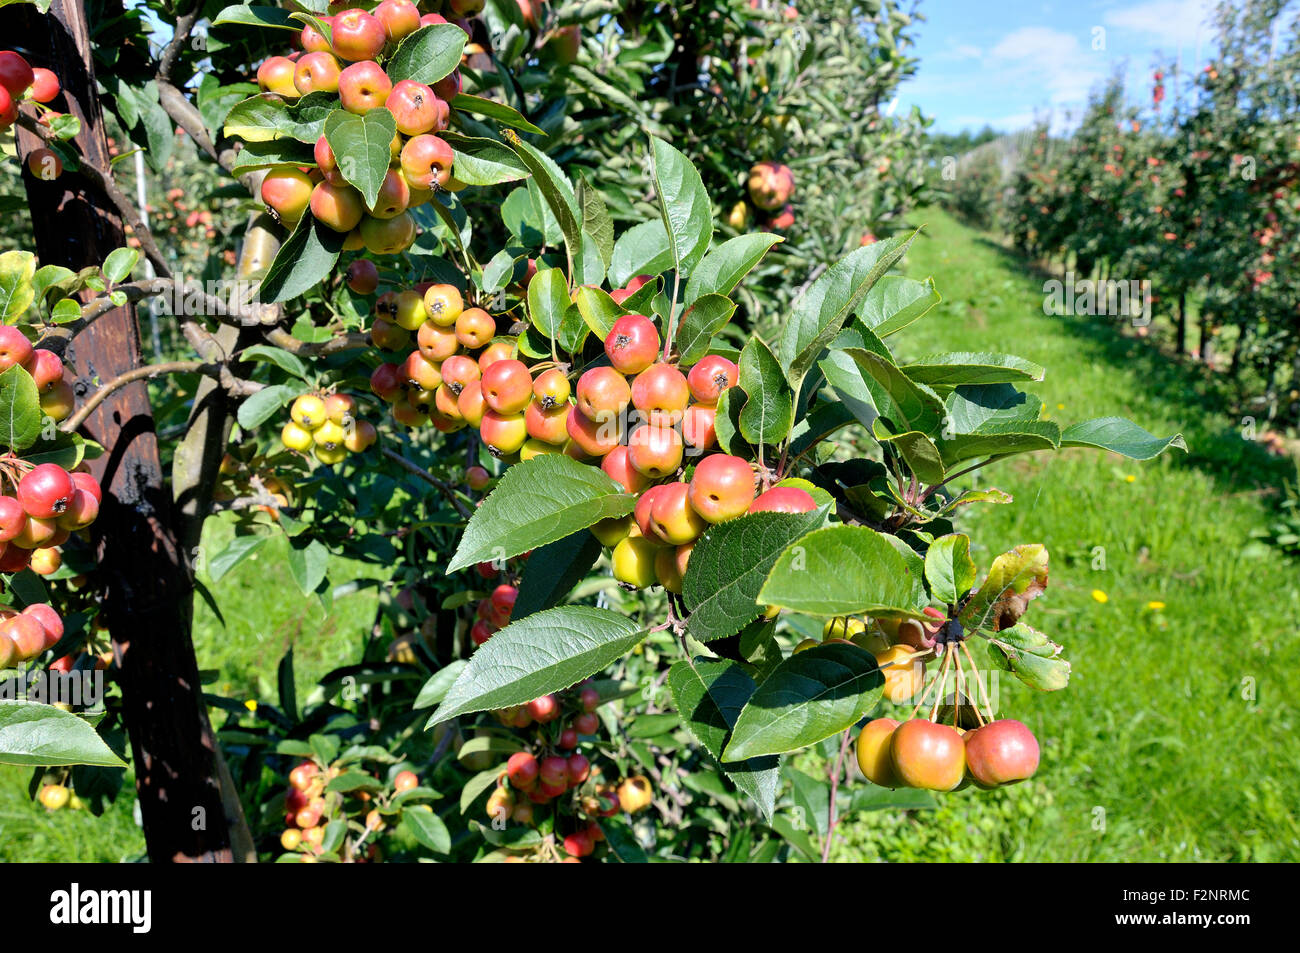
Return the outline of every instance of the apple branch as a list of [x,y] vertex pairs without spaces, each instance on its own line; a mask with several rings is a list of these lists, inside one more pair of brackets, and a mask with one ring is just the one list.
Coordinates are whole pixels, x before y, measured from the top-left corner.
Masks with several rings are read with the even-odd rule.
[[60,429],[66,432],[75,432],[101,403],[116,391],[133,382],[152,378],[166,374],[199,373],[217,378],[232,396],[247,396],[261,389],[266,385],[234,377],[224,363],[209,364],[196,360],[182,360],[143,365],[124,372],[106,383],[84,401],[77,411],[63,422]]
[[408,472],[432,486],[441,492],[463,518],[468,520],[473,514],[456,493],[455,489],[449,484],[439,479],[406,458],[400,453],[388,447],[380,447],[381,454],[396,463]]

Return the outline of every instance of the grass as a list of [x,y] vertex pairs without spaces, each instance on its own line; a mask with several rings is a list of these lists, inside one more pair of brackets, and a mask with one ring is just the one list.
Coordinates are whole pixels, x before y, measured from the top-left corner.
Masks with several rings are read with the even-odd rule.
[[1114,414],[1129,416],[1155,434],[1184,433],[1190,450],[1141,464],[1084,449],[1021,458],[982,470],[981,481],[1013,493],[1013,506],[968,507],[960,525],[980,546],[977,565],[1020,542],[1043,542],[1052,554],[1051,583],[1025,620],[1065,645],[1074,670],[1068,690],[1044,696],[1005,680],[1003,712],[1029,723],[1043,745],[1043,765],[1034,781],[991,795],[970,791],[942,797],[940,810],[912,815],[859,815],[842,825],[839,859],[1124,861],[1293,860],[1300,858],[1300,826],[1292,812],[1300,770],[1295,754],[1300,648],[1291,619],[1300,608],[1300,573],[1295,562],[1250,541],[1250,531],[1266,524],[1273,491],[1295,467],[1279,463],[1241,435],[1241,420],[1230,417],[1206,386],[1203,375],[1122,334],[1109,318],[1049,318],[1042,312],[1042,281],[995,243],[933,210],[918,218],[930,224],[909,255],[908,273],[932,277],[946,300],[925,319],[890,340],[901,357],[956,350],[996,350],[1019,354],[1048,368],[1047,379],[1032,388],[1061,423]]

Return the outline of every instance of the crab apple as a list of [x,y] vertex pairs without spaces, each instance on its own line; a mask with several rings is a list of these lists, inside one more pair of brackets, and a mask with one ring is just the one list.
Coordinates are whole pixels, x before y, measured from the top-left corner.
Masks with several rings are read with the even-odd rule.
[[53,648],[57,644],[64,634],[64,626],[63,621],[58,612],[51,606],[45,603],[36,603],[28,606],[22,610],[21,614],[32,618],[41,626],[45,634],[45,649]]
[[650,805],[653,799],[653,794],[650,783],[644,776],[634,776],[624,780],[617,788],[617,797],[621,809],[628,813],[637,813]]
[[917,649],[930,649],[936,644],[936,637],[946,619],[944,613],[932,607],[926,607],[923,611],[930,621],[923,622],[915,619],[906,619],[899,622],[897,630],[897,641]]
[[501,414],[514,414],[524,411],[532,403],[532,378],[527,366],[523,362],[513,359],[494,362],[482,373],[481,386],[484,399],[491,409]]
[[967,770],[976,782],[987,787],[1018,782],[1030,778],[1036,771],[1041,757],[1037,740],[1028,727],[1014,718],[994,721],[967,733],[964,738]]
[[[561,711],[558,699],[552,694],[547,694],[534,699],[525,706],[528,713],[536,722],[543,724],[553,721],[560,716]],[[546,783],[564,783],[564,774],[563,759],[554,759],[560,762],[559,772],[555,773],[553,759],[543,759],[540,764],[540,779]],[[551,762],[552,771],[548,774],[547,763]]]
[[347,284],[353,292],[362,295],[369,295],[374,293],[378,286],[379,276],[376,264],[369,259],[359,258],[349,264],[346,274]]
[[[576,753],[569,756],[567,760],[568,777],[571,786],[578,786],[587,780],[591,772],[591,765],[589,759],[581,753]],[[564,746],[571,748],[576,746],[578,732],[574,731],[574,745]]]
[[631,433],[627,447],[627,462],[639,473],[650,479],[660,479],[674,473],[681,465],[684,450],[681,436],[674,427],[653,422],[639,427]]
[[0,542],[7,542],[17,537],[22,531],[26,523],[27,515],[22,505],[16,498],[9,496],[0,496]]
[[77,488],[66,510],[57,520],[59,528],[72,532],[86,528],[94,522],[98,515],[100,502],[93,495],[81,488]]
[[485,644],[497,630],[497,628],[483,620],[477,620],[471,628],[470,635],[471,641],[477,646]]
[[565,851],[571,858],[583,858],[592,854],[595,846],[589,833],[585,829],[565,836],[562,843]]
[[800,513],[816,510],[816,503],[812,496],[805,491],[796,487],[774,487],[759,495],[749,507],[748,513],[767,512]]
[[912,719],[900,725],[894,730],[890,739],[890,752],[896,775],[901,783],[914,788],[938,791],[951,791],[961,783],[966,767],[965,748],[962,736],[950,726],[937,724],[924,719]]
[[393,782],[394,786],[396,792],[401,793],[416,788],[419,782],[418,776],[413,771],[405,770],[396,775]]
[[[468,349],[475,350],[488,344],[496,333],[496,322],[483,308],[474,307],[467,309],[456,319],[456,335],[461,344]],[[531,378],[529,378],[529,390],[531,390]]]
[[891,752],[891,742],[893,734],[900,723],[896,720],[888,718],[878,718],[865,725],[859,734],[856,744],[856,757],[861,772],[871,783],[885,787],[896,788],[901,785],[894,768]]
[[418,409],[402,398],[392,400],[392,415],[394,420],[404,426],[414,428],[431,422],[426,410]]
[[473,359],[463,355],[454,355],[444,360],[441,367],[443,380],[452,390],[454,394],[459,394],[464,387],[471,382],[480,380],[480,371],[478,365]]
[[677,550],[673,548],[661,548],[656,551],[654,568],[657,580],[667,591],[680,594],[683,588],[683,576],[678,567]]
[[28,154],[26,161],[27,168],[33,177],[43,181],[53,181],[59,177],[63,170],[62,162],[58,155],[50,149],[42,148],[34,150]]
[[651,512],[651,521],[657,535],[666,542],[676,545],[692,542],[701,535],[708,525],[705,519],[689,502],[690,486],[682,482],[664,484],[663,490],[656,496]]
[[747,228],[751,220],[751,214],[749,205],[742,200],[735,203],[732,207],[728,214],[727,219],[728,224],[733,228],[739,231]]
[[403,175],[411,185],[419,189],[430,190],[446,186],[451,175],[455,156],[451,146],[439,137],[423,133],[408,140],[401,151],[399,160]]
[[624,374],[638,374],[651,366],[655,361],[661,342],[655,324],[647,317],[636,313],[619,317],[613,324],[604,342],[605,351],[614,369]]
[[924,663],[913,659],[914,652],[907,646],[895,645],[884,651],[875,654],[876,662],[884,677],[884,694],[890,701],[900,704],[914,697],[922,688],[925,678]]
[[477,491],[483,490],[491,481],[491,476],[487,470],[480,466],[470,466],[466,472],[466,482],[470,489]]
[[410,353],[401,366],[409,386],[417,387],[424,390],[433,391],[437,390],[443,383],[443,378],[438,366],[427,361],[418,350]]
[[611,562],[613,575],[616,580],[634,589],[641,589],[654,585],[657,581],[655,570],[656,555],[660,547],[650,540],[642,536],[629,536],[618,542],[611,553]]
[[445,361],[456,355],[460,345],[453,328],[440,327],[432,322],[426,322],[419,327],[417,338],[417,346],[426,359],[435,363]]
[[620,445],[620,429],[617,418],[601,421],[594,421],[575,406],[567,416],[566,427],[569,438],[574,446],[588,456],[601,457]]
[[[459,395],[450,388],[444,384],[435,389],[433,403],[437,413],[452,421],[463,421],[464,419],[459,409]],[[408,400],[417,406],[423,405],[426,410],[428,406],[428,397],[419,397],[414,393],[408,393]]]
[[682,436],[685,444],[693,448],[698,454],[713,449],[716,445],[717,439],[715,426],[716,410],[712,407],[696,404],[688,407],[682,416]]
[[539,775],[539,765],[535,756],[529,752],[521,751],[511,755],[507,761],[506,768],[507,777],[513,786],[522,790],[530,789],[537,783]]
[[342,70],[339,78],[338,91],[341,103],[344,109],[355,114],[364,115],[373,109],[382,107],[392,89],[391,80],[380,66],[372,61],[353,63]]
[[708,355],[700,360],[689,372],[687,379],[691,394],[698,403],[708,406],[715,406],[723,390],[735,385],[738,380],[739,369],[735,363],[719,355]]
[[557,741],[557,747],[568,750],[576,748],[578,741],[578,733],[573,727],[567,727],[562,730]]
[[0,573],[16,573],[28,567],[31,561],[32,551],[21,547],[16,541],[13,545],[7,544],[0,548]]
[[432,285],[424,292],[424,304],[429,319],[436,326],[446,328],[454,327],[464,308],[463,298],[458,288],[453,285],[440,283]]
[[102,489],[99,483],[90,473],[78,471],[71,473],[71,478],[76,488],[83,491],[93,496],[97,503],[102,504]]
[[[329,40],[310,23],[306,23],[299,36],[299,41],[304,51],[308,53],[315,52],[324,52],[328,53],[332,50]],[[329,16],[319,16],[319,20],[326,25],[331,25],[333,18]]]
[[311,52],[306,54],[297,61],[294,76],[294,85],[302,96],[317,91],[330,93],[337,92],[341,70],[335,57],[330,52]]
[[690,401],[690,390],[685,376],[674,366],[662,363],[652,365],[638,374],[634,380],[631,389],[633,405],[653,422],[657,415],[667,415],[671,422],[677,422]]
[[528,438],[524,414],[501,415],[488,408],[484,413],[479,429],[481,438],[495,456],[508,456],[519,451]]
[[364,202],[360,192],[350,186],[337,186],[325,181],[315,184],[310,196],[310,205],[313,216],[319,221],[334,231],[349,232],[361,223],[365,210]]
[[333,50],[343,59],[355,62],[370,60],[381,54],[388,40],[385,24],[378,18],[356,8],[347,10],[335,16],[331,24]]
[[432,87],[436,95],[444,101],[449,103],[462,92],[463,86],[462,76],[459,70],[455,70],[447,76],[435,82]]
[[765,225],[768,229],[780,231],[787,230],[793,226],[795,222],[795,218],[793,206],[787,204],[782,207],[781,211],[767,220]]
[[623,539],[627,537],[635,525],[634,519],[628,515],[624,517],[614,517],[601,520],[591,526],[589,531],[605,546],[611,548],[617,545]]
[[23,366],[33,378],[39,393],[49,393],[62,380],[64,371],[63,363],[59,356],[53,352],[42,348],[36,348]]
[[718,523],[743,515],[749,508],[755,497],[754,474],[750,464],[742,458],[724,454],[714,454],[704,458],[696,467],[690,483],[690,504],[701,517],[711,523]]
[[437,97],[428,85],[404,78],[394,85],[385,102],[385,106],[394,117],[397,131],[407,136],[415,136],[447,128],[448,107]]
[[312,434],[314,444],[318,447],[331,451],[339,449],[342,445],[345,435],[344,428],[337,423],[327,420],[318,427]]
[[[389,169],[382,183],[373,206],[367,209],[369,215],[378,219],[391,219],[406,210],[409,205],[410,191],[406,181],[397,170]],[[427,316],[419,295],[409,291],[420,301],[421,322]]]
[[0,86],[0,131],[7,129],[18,119],[18,105],[14,102],[13,98],[6,89]]
[[397,254],[407,249],[416,239],[416,224],[408,212],[403,211],[391,218],[378,218],[366,216],[361,220],[360,228],[365,247],[374,254]]
[[638,499],[633,512],[633,517],[639,531],[644,537],[660,544],[665,542],[659,536],[654,526],[652,517],[654,504],[664,488],[663,484],[651,487],[643,492]]
[[[633,464],[631,457],[631,441],[628,446],[618,446],[605,455],[601,462],[601,470],[622,487],[628,494],[636,494],[642,491],[649,483],[647,476]],[[637,438],[635,432],[631,439]]]
[[45,649],[46,636],[44,628],[38,620],[33,617],[19,614],[0,622],[0,631],[10,639],[16,648],[18,661],[29,661],[40,655]]
[[372,373],[370,379],[370,385],[372,392],[386,402],[393,403],[401,396],[404,380],[399,364],[385,363],[378,366]]
[[754,205],[765,211],[772,211],[784,205],[794,193],[795,187],[793,175],[788,166],[770,161],[756,163],[751,169],[747,182],[747,188]]
[[533,395],[543,410],[548,410],[559,405],[567,403],[571,394],[571,388],[567,377],[563,371],[557,368],[551,368],[540,374],[533,382],[532,389]]
[[631,389],[623,375],[611,367],[595,367],[584,372],[578,380],[576,391],[576,403],[578,408],[589,420],[603,422],[620,416],[626,409],[631,401]]
[[396,42],[420,28],[420,15],[417,5],[409,0],[384,0],[374,9],[373,14],[383,25],[389,42]]
[[472,381],[464,386],[457,398],[457,408],[462,418],[471,426],[477,428],[481,427],[483,417],[488,408],[483,398],[480,381]]
[[568,418],[572,410],[571,406],[567,403],[548,409],[543,409],[542,405],[535,401],[531,401],[524,411],[526,428],[530,437],[554,446],[562,447],[568,439]]
[[300,95],[295,85],[296,64],[286,56],[271,56],[259,66],[256,76],[259,86],[265,91],[276,94],[287,99],[297,99]]
[[26,473],[18,483],[17,498],[29,516],[41,519],[52,519],[62,514],[70,502],[76,487],[67,471],[53,462],[38,465]]
[[264,178],[261,187],[262,201],[273,210],[278,220],[287,226],[291,226],[297,223],[312,201],[315,185],[309,175],[295,168],[272,169]]
[[35,75],[34,71],[26,59],[17,52],[3,50],[0,54],[0,85],[15,99],[21,98],[25,92],[35,81]]
[[530,460],[534,457],[551,454],[559,454],[563,452],[563,448],[555,444],[546,442],[530,437],[519,450],[519,460],[524,461]]
[[345,429],[344,445],[345,449],[352,453],[358,453],[363,452],[377,442],[378,436],[377,431],[373,424],[365,420],[358,420],[349,428]]
[[280,843],[283,849],[287,851],[296,851],[302,846],[303,836],[301,830],[295,827],[291,827],[284,830],[281,834],[280,839]]
[[9,325],[0,325],[0,371],[6,370],[15,364],[24,365],[32,358],[33,348],[31,343],[18,327]]
[[490,605],[496,618],[503,624],[509,620],[518,596],[518,591],[516,587],[508,584],[503,584],[496,587],[489,598]]
[[298,397],[291,406],[290,411],[291,419],[300,426],[312,432],[319,427],[328,419],[329,415],[323,399],[311,394],[305,394]]
[[479,355],[477,359],[480,369],[483,373],[494,364],[500,361],[513,359],[515,348],[509,340],[493,340]]

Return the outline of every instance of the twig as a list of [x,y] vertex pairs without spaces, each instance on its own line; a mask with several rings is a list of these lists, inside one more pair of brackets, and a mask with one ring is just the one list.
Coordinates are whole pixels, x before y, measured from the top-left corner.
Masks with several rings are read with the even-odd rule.
[[140,366],[124,372],[106,383],[86,400],[75,412],[61,424],[61,429],[67,432],[75,432],[104,400],[119,389],[131,383],[165,374],[190,373],[199,373],[219,379],[232,396],[246,396],[261,389],[265,385],[235,378],[224,364],[216,363],[211,364],[196,360],[185,360],[160,363]]
[[834,833],[839,820],[836,815],[837,796],[840,777],[843,769],[843,764],[850,738],[850,729],[845,729],[831,780],[829,799],[827,832],[823,843],[822,862],[827,864],[833,841]]
[[429,473],[425,470],[406,458],[400,453],[388,447],[381,447],[381,453],[407,471],[440,491],[444,496],[456,509],[463,518],[469,519],[472,513],[458,497],[453,487]]

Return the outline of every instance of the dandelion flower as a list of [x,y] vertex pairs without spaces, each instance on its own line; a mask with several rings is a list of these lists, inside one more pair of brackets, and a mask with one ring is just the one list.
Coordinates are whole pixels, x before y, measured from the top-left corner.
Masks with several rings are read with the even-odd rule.
[[258,702],[254,699],[245,700],[244,707],[251,712],[256,712],[258,708]]
[[1094,589],[1091,594],[1093,599],[1097,602],[1103,604],[1108,602],[1109,598],[1107,594],[1103,591],[1098,589]]
[[1162,601],[1154,600],[1147,603],[1147,609],[1153,611],[1160,611],[1166,609],[1166,604]]

